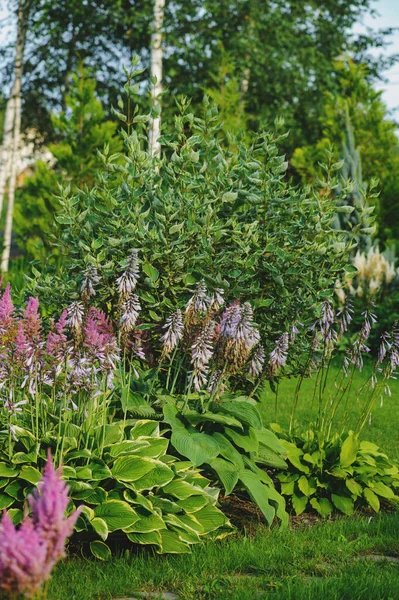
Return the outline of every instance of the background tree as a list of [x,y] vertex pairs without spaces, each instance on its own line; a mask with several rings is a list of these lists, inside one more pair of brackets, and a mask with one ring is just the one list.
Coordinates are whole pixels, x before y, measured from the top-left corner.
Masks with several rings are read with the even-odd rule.
[[39,160],[36,166],[34,175],[25,180],[23,187],[19,189],[15,211],[15,229],[18,243],[24,254],[31,258],[45,260],[51,253],[49,232],[53,231],[54,215],[59,206],[57,197],[60,187],[69,184],[75,192],[80,188],[93,185],[96,172],[103,163],[97,149],[108,146],[111,155],[121,150],[121,141],[116,134],[117,124],[106,119],[101,103],[96,95],[96,81],[87,77],[87,72],[82,67],[79,73],[71,77],[70,91],[65,101],[67,110],[52,116],[55,141],[48,147],[55,160],[54,166]]

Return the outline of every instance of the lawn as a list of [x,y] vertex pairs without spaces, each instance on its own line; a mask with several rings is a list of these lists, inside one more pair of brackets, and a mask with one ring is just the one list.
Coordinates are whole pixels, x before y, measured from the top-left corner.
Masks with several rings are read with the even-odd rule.
[[[111,562],[101,563],[91,559],[72,557],[58,566],[49,587],[48,600],[100,600],[139,597],[138,592],[162,593],[169,592],[182,599],[240,600],[262,598],[306,600],[318,599],[329,600],[393,600],[399,597],[399,512],[387,514],[356,515],[352,518],[339,517],[333,521],[323,522],[305,517],[286,531],[269,530],[259,524],[255,531],[238,533],[226,540],[194,547],[192,555],[174,556],[158,556],[150,551],[138,549],[135,553],[118,555]],[[393,381],[391,398],[386,397],[383,406],[375,409],[371,422],[363,431],[363,437],[378,444],[392,457],[399,458],[399,384]],[[286,380],[280,385],[277,408],[274,394],[266,390],[262,398],[261,409],[266,423],[277,420],[283,425],[288,423],[295,380]],[[308,419],[310,413],[312,382],[306,380],[297,414],[298,420]],[[350,418],[353,423],[358,409],[353,393],[351,399]],[[356,384],[361,385],[368,372],[367,367],[364,372],[356,375]]]

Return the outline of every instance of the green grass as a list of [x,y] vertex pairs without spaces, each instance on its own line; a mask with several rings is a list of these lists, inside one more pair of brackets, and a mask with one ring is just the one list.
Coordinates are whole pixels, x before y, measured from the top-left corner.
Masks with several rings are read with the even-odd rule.
[[[399,596],[399,513],[367,517],[359,515],[352,518],[341,517],[332,522],[320,522],[310,526],[306,522],[298,528],[286,531],[268,530],[261,525],[253,536],[238,534],[225,540],[193,548],[192,555],[176,556],[158,556],[150,551],[138,549],[135,553],[118,556],[107,564],[84,558],[71,558],[57,567],[50,585],[48,600],[103,600],[119,597],[135,597],[134,591],[162,592],[167,591],[177,593],[179,598],[189,600],[253,600],[270,598],[274,600],[396,600]],[[370,423],[363,431],[363,438],[375,442],[393,458],[399,458],[399,382],[392,382],[392,398],[385,398],[382,409],[378,403]],[[295,380],[287,380],[280,384],[276,415],[275,396],[267,390],[262,397],[261,410],[266,423],[277,421],[283,426],[288,424]],[[302,395],[296,417],[304,426],[316,415],[316,407],[311,408],[312,381],[306,381],[303,386]],[[352,393],[349,403],[349,426],[354,424],[359,408]],[[357,374],[354,389],[361,385],[368,373],[367,368],[363,374]],[[369,555],[381,555],[381,560],[372,559]],[[397,562],[389,560],[383,557],[395,557]]]

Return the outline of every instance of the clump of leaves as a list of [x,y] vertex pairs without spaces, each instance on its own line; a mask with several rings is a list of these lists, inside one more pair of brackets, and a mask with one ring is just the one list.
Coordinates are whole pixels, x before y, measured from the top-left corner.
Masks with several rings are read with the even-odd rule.
[[323,517],[328,517],[335,510],[351,516],[356,508],[369,507],[375,512],[379,512],[381,499],[395,504],[399,502],[399,470],[395,462],[391,460],[374,444],[367,441],[362,441],[351,431],[343,435],[334,434],[329,440],[320,438],[315,430],[311,429],[302,434],[288,435],[276,424],[272,424],[272,429],[277,432],[287,453],[288,472],[276,475],[281,484],[281,492],[289,501],[297,516],[307,510],[314,510]]

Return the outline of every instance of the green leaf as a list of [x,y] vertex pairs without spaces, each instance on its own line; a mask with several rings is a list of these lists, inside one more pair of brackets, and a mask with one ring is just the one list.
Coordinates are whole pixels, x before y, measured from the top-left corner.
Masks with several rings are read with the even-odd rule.
[[310,503],[313,508],[324,518],[329,516],[332,512],[333,511],[333,507],[329,500],[325,498],[322,498],[318,499],[314,497],[310,499]]
[[20,470],[13,467],[11,467],[4,463],[0,463],[0,477],[15,477],[19,475]]
[[247,452],[257,452],[259,448],[258,438],[254,429],[250,427],[247,434],[241,434],[231,428],[225,427],[225,432],[228,437],[238,446],[243,449]]
[[191,433],[186,430],[179,430],[177,431],[172,431],[171,443],[180,454],[190,459],[194,466],[198,466],[215,458],[219,453],[219,446],[214,438],[204,433]]
[[181,554],[186,553],[190,551],[188,546],[181,539],[176,532],[168,530],[160,531],[161,543],[161,549],[158,553],[164,553]]
[[358,437],[351,432],[343,443],[340,454],[340,464],[342,468],[348,467],[356,460],[359,447]]
[[309,497],[315,493],[317,489],[316,484],[313,478],[308,479],[305,475],[303,475],[299,478],[298,482],[298,486],[300,490],[305,496]]
[[36,467],[24,465],[21,470],[19,475],[19,479],[20,478],[29,482],[29,483],[36,484],[41,480],[41,474],[38,469],[34,468]]
[[265,446],[269,448],[278,454],[285,456],[287,452],[285,448],[277,436],[271,431],[265,428],[263,428],[257,432],[257,436],[260,444]]
[[221,411],[232,415],[238,419],[239,421],[247,424],[257,429],[262,429],[263,426],[261,417],[256,407],[248,402],[238,401],[227,401],[220,404],[220,409]]
[[260,481],[259,476],[247,469],[239,473],[239,478],[247,490],[251,498],[257,505],[265,517],[266,521],[271,525],[275,515],[275,509],[269,504],[268,497],[268,487]]
[[242,457],[240,453],[226,437],[222,433],[216,432],[213,433],[213,437],[217,442],[219,446],[221,455],[235,465],[238,471],[244,469],[244,465]]
[[0,510],[6,509],[7,508],[12,505],[15,501],[15,499],[7,495],[0,494]]
[[99,517],[105,521],[108,527],[109,533],[119,529],[123,529],[128,527],[134,523],[140,518],[128,503],[120,500],[109,500],[103,504],[98,505],[94,510],[95,517]]
[[176,504],[187,513],[194,513],[198,510],[204,507],[208,502],[207,498],[203,496],[199,495],[194,495],[182,500],[178,500]]
[[212,531],[216,530],[220,527],[224,526],[228,521],[224,514],[217,508],[211,505],[207,505],[193,514],[191,518],[196,520],[200,524],[203,529],[204,533],[208,533]]
[[100,560],[105,560],[103,561],[110,560],[112,556],[112,554],[110,548],[104,542],[97,540],[90,543],[90,549],[94,557]]
[[354,511],[354,503],[352,499],[346,496],[332,494],[331,497],[333,503],[337,509],[348,516],[353,515]]
[[238,473],[237,466],[226,460],[222,458],[216,458],[208,462],[212,469],[215,471],[224,487],[226,496],[232,492],[236,485],[238,481]]
[[380,502],[378,497],[371,489],[367,488],[366,487],[363,491],[364,496],[366,500],[369,505],[374,511],[378,513],[380,509]]
[[117,458],[111,470],[113,477],[119,481],[133,482],[139,479],[155,468],[154,463],[150,460],[142,457],[130,456],[124,456]]
[[284,459],[280,455],[266,447],[262,445],[259,445],[259,449],[254,460],[256,463],[260,463],[269,466],[280,469],[286,469],[288,465]]
[[174,479],[175,475],[173,470],[161,461],[155,460],[152,462],[154,468],[139,479],[134,482],[134,485],[137,490],[148,490],[154,487],[160,487],[166,485]]
[[144,272],[151,280],[154,283],[158,280],[159,276],[159,271],[149,263],[145,263],[142,265],[142,269]]
[[146,533],[137,533],[135,532],[127,534],[128,539],[133,543],[137,544],[145,544],[143,545],[149,544],[154,545],[161,546],[161,537],[159,531],[154,531]]
[[192,425],[196,425],[200,423],[205,422],[217,423],[240,428],[241,429],[243,428],[241,422],[235,418],[226,414],[221,414],[210,412],[199,413],[195,411],[185,411],[184,416]]
[[94,530],[102,539],[104,541],[107,539],[108,535],[108,528],[107,524],[105,520],[99,517],[94,517],[90,522],[90,523]]
[[307,506],[308,502],[308,497],[303,495],[299,495],[294,493],[291,499],[293,507],[295,511],[296,515],[298,515],[302,514],[305,510]]
[[153,531],[158,531],[167,528],[163,520],[158,514],[152,514],[147,516],[143,516],[137,521],[130,526],[124,529],[124,533],[130,533],[134,532],[139,533],[149,533]]
[[184,481],[175,480],[163,487],[163,491],[165,494],[174,496],[180,500],[184,500],[194,495],[198,495],[199,492],[198,489],[189,483]]
[[181,222],[170,227],[169,230],[169,234],[172,235],[181,231],[184,226],[184,222]]
[[374,492],[376,494],[387,499],[391,499],[395,497],[394,491],[382,482],[378,482],[371,485],[370,483],[370,486]]
[[361,496],[363,492],[363,489],[361,485],[353,479],[349,478],[351,479],[346,479],[345,483],[347,488],[350,492],[352,494],[356,496]]

